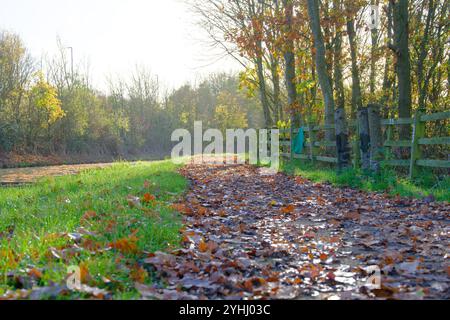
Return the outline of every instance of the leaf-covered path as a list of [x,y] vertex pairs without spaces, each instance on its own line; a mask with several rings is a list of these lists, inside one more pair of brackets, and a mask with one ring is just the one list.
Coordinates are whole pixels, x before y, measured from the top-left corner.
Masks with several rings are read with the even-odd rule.
[[[157,252],[145,261],[146,267],[152,271],[157,284],[151,287],[138,284],[138,289],[144,298],[175,299],[361,299],[381,298],[410,299],[450,298],[449,221],[450,206],[446,203],[434,203],[429,201],[389,197],[385,195],[338,188],[280,174],[269,176],[261,175],[258,168],[246,165],[196,165],[190,164],[181,171],[191,182],[191,188],[184,202],[174,206],[185,215],[185,229],[183,233],[183,249],[168,254]],[[370,266],[378,266],[382,273],[380,289],[366,289],[367,274],[365,269]]]

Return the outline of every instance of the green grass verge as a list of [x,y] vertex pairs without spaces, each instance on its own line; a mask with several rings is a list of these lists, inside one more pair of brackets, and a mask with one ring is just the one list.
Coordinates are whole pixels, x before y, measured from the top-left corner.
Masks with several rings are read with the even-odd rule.
[[399,196],[422,198],[431,195],[438,201],[445,201],[450,202],[450,178],[448,175],[443,177],[438,177],[430,173],[424,172],[421,178],[413,181],[401,177],[394,171],[384,167],[381,173],[377,175],[365,174],[359,171],[352,169],[346,171],[338,174],[335,169],[324,166],[316,165],[300,160],[296,160],[293,162],[283,162],[281,166],[281,170],[289,174],[303,177],[309,180],[322,183],[327,182],[340,187],[349,187],[362,190],[369,191],[385,192],[391,195],[401,195]]
[[[110,168],[85,171],[78,175],[44,179],[33,185],[28,186],[0,189],[0,296],[8,291],[32,286],[49,286],[55,283],[64,283],[68,266],[81,266],[82,279],[88,286],[103,288],[113,293],[115,299],[126,299],[138,297],[134,287],[135,281],[151,283],[151,276],[137,263],[149,252],[168,249],[179,245],[179,230],[181,226],[181,216],[170,208],[170,204],[186,190],[187,182],[177,171],[178,167],[169,161],[131,163],[118,163]],[[76,298],[84,298],[79,294]]]

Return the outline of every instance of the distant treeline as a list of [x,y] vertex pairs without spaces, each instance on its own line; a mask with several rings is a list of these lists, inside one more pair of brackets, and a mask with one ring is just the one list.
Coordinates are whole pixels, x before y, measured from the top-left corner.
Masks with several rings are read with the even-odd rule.
[[18,35],[2,31],[0,35],[0,152],[4,155],[8,153],[54,155],[88,154],[93,156],[108,155],[116,157],[137,154],[166,154],[170,151],[171,143],[170,138],[173,130],[179,128],[193,128],[193,121],[203,121],[205,126],[217,128],[238,127],[258,127],[263,124],[262,113],[259,101],[239,89],[239,76],[231,74],[213,74],[196,85],[187,84],[178,89],[163,93],[162,87],[155,76],[143,68],[137,68],[129,79],[108,79],[109,89],[107,94],[98,91],[91,85],[88,71],[83,71],[77,66],[72,70],[68,50],[60,46],[59,54],[44,63],[38,63],[29,53]]

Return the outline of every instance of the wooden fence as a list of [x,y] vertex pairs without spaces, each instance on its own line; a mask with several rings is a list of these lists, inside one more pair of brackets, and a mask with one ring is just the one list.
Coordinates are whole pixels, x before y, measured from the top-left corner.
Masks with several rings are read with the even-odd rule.
[[[450,111],[430,114],[424,114],[417,111],[413,118],[403,118],[382,120],[381,125],[385,127],[386,139],[384,143],[386,159],[382,163],[387,166],[402,167],[409,168],[410,177],[414,177],[418,175],[419,167],[444,168],[450,168],[450,163],[449,159],[444,160],[430,159],[422,159],[422,153],[421,146],[430,145],[450,145],[450,137],[434,137],[428,138],[425,136],[426,130],[426,123],[442,120],[450,119]],[[335,129],[335,125],[315,125],[309,124],[307,127],[303,128],[306,136],[303,154],[291,154],[291,136],[297,134],[299,130],[292,130],[288,129],[280,130],[280,140],[281,155],[286,158],[306,160],[336,164],[338,160],[336,156],[333,157],[320,154],[321,148],[336,149],[336,145],[335,141],[327,141],[319,138],[321,132]],[[407,125],[412,126],[412,140],[394,140],[394,128],[397,126],[404,126]],[[359,141],[355,123],[349,125],[352,132],[352,151],[354,165],[358,167],[359,151]],[[410,158],[405,160],[394,159],[391,150],[398,147],[409,148]]]

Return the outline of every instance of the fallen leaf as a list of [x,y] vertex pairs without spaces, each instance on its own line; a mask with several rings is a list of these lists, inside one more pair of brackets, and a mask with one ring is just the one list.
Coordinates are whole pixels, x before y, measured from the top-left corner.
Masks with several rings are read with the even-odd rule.
[[290,214],[294,212],[295,208],[295,206],[293,205],[289,205],[287,206],[286,206],[282,208],[281,207],[281,212],[285,214]]
[[143,204],[144,203],[148,203],[152,202],[156,200],[156,197],[155,196],[150,194],[151,193],[145,193],[142,199]]

